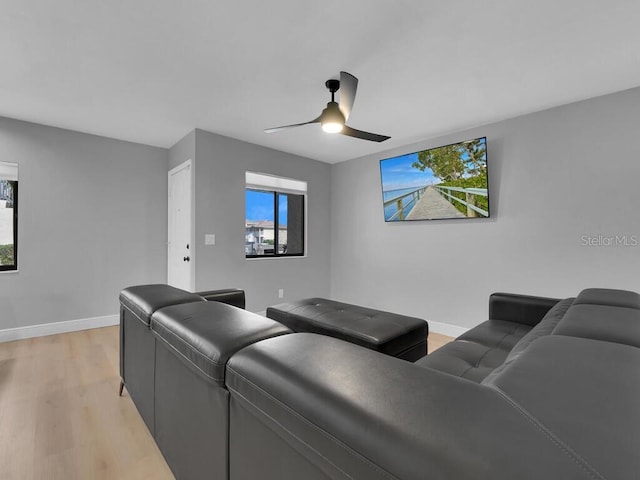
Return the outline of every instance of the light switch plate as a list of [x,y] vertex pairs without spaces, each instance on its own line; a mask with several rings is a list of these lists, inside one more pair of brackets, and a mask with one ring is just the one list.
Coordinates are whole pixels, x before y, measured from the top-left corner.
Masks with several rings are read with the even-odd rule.
[[205,245],[215,245],[215,234],[205,234]]

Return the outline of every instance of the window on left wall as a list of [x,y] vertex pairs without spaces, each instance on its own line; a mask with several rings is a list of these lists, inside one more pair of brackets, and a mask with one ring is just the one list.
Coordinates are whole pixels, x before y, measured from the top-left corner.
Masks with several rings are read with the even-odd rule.
[[18,242],[18,165],[14,163],[0,162],[0,271],[8,271],[17,270]]

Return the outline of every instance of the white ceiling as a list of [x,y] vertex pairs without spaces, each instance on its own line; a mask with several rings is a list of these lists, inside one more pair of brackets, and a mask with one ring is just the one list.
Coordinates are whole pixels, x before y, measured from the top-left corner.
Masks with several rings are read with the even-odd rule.
[[[0,0],[0,115],[162,147],[170,147],[195,127],[281,150],[333,163],[392,148],[430,137],[640,85],[640,0],[326,0],[322,2],[297,0],[101,0]],[[392,136],[392,140],[379,144],[322,132],[318,124],[267,135],[263,128],[311,120],[321,112],[330,96],[323,83],[329,78],[337,78],[340,70],[346,70],[361,80],[349,124],[354,128]]]

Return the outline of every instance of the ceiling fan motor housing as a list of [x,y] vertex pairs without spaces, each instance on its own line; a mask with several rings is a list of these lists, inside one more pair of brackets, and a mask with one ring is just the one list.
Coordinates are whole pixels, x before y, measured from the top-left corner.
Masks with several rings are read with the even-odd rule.
[[325,85],[333,95],[340,87],[340,81],[335,79],[330,79],[325,82]]

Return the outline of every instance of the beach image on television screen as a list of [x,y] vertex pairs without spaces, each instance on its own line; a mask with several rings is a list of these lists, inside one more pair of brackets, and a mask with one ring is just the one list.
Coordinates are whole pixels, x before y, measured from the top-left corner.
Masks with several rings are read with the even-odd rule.
[[487,162],[487,147],[486,136],[475,139],[380,160],[381,179],[385,222],[470,218],[488,218],[490,213]]

